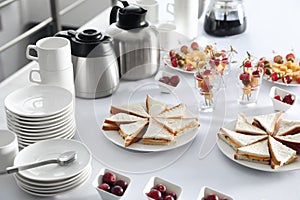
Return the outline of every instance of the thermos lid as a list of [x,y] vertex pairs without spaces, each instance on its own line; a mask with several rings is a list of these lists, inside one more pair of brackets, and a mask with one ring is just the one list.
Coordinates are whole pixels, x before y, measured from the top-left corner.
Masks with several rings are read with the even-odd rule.
[[145,18],[147,11],[141,7],[134,5],[130,5],[119,9],[118,16],[119,20],[118,20],[116,25],[120,28],[123,29],[128,30],[136,28],[148,27],[148,23],[145,19]]
[[64,37],[70,40],[71,44],[72,55],[74,56],[81,57],[101,57],[109,55],[111,55],[113,50],[112,43],[113,39],[110,36],[102,34],[100,31],[93,29],[85,29],[86,30],[84,30],[80,32],[73,31],[75,30],[62,31],[56,34],[56,36]]

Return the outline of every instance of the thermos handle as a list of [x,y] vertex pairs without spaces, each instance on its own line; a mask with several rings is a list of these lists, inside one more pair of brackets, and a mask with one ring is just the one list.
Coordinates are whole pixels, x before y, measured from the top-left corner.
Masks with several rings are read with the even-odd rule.
[[[117,6],[113,6],[111,11],[110,14],[110,26],[113,22],[114,24],[117,20],[117,16],[118,10],[122,7]],[[124,7],[130,6],[129,5],[127,1],[126,1],[118,1],[122,3]]]

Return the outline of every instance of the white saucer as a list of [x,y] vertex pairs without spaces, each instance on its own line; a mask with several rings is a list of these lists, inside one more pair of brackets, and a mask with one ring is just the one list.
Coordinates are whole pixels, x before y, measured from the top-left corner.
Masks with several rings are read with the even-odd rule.
[[75,140],[61,139],[51,139],[38,142],[28,146],[19,152],[15,158],[14,165],[21,165],[51,158],[55,158],[62,153],[68,151],[77,151],[77,160],[68,166],[49,165],[22,171],[19,172],[19,174],[28,179],[39,181],[56,181],[69,178],[79,173],[84,170],[87,165],[91,162],[91,154],[88,148],[84,144],[80,142]]
[[72,95],[69,91],[63,88],[54,86],[38,85],[27,87],[19,89],[11,93],[5,98],[4,103],[5,107],[11,112],[17,115],[28,117],[44,117],[54,115],[61,112],[67,108],[71,105],[73,100]]

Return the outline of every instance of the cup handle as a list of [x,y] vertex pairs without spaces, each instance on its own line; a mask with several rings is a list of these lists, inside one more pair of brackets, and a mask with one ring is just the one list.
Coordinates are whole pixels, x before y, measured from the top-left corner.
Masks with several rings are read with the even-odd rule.
[[[40,71],[35,69],[33,69],[30,71],[29,78],[29,79],[31,82],[41,84],[41,78]],[[40,80],[37,80],[33,79],[33,74],[35,73],[39,74]]]
[[36,51],[37,53],[37,46],[33,45],[28,45],[26,49],[26,58],[31,60],[38,61],[38,57],[37,57],[30,55],[30,51],[31,49]]
[[168,3],[167,6],[167,12],[173,15],[174,15],[174,4],[170,3]]

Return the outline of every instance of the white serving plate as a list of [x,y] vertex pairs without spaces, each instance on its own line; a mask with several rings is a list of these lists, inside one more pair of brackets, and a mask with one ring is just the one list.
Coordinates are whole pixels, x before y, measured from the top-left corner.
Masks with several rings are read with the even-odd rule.
[[173,70],[175,70],[183,73],[190,74],[194,74],[197,70],[188,71],[184,69],[182,69],[182,68],[178,66],[179,67],[173,67],[171,63],[170,57],[167,55],[166,54],[163,58],[162,57],[163,61],[167,67]]
[[203,200],[203,198],[210,194],[215,194],[220,198],[225,198],[229,200],[233,200],[234,199],[230,196],[224,193],[212,188],[205,186],[204,185],[201,189],[199,194],[197,200]]
[[269,76],[264,75],[263,77],[263,81],[264,80],[268,82],[270,82],[276,85],[289,86],[299,87],[300,85],[300,84],[299,84],[295,81],[294,80],[290,83],[288,84],[282,82],[282,80],[275,81],[271,81],[273,80],[269,78]]
[[84,144],[80,142],[75,140],[61,139],[51,139],[42,141],[32,144],[20,151],[15,158],[14,165],[23,165],[23,164],[35,162],[51,158],[56,158],[62,153],[68,151],[77,151],[77,160],[72,163],[72,164],[67,166],[49,165],[22,171],[19,172],[22,176],[32,180],[39,181],[56,181],[69,178],[79,173],[84,170],[87,165],[91,163],[91,154],[88,148]]
[[[258,163],[242,160],[238,160],[234,159],[235,150],[234,150],[226,143],[221,139],[217,137],[217,145],[223,154],[233,161],[241,165],[254,169],[263,171],[274,172],[279,172],[296,170],[300,169],[300,160],[298,159],[294,162],[280,167],[276,169],[272,169],[270,165],[269,165]],[[233,121],[225,125],[224,127],[234,131],[235,123],[236,125],[236,120]]]
[[177,134],[179,135],[175,137],[175,142],[171,142],[170,144],[164,145],[150,145],[139,142],[134,143],[127,147],[124,146],[124,140],[118,132],[118,131],[102,131],[105,137],[112,142],[117,145],[126,149],[144,152],[154,152],[171,150],[182,146],[192,141],[196,136],[199,130],[198,127],[188,130],[182,134]]
[[67,90],[63,88],[54,86],[38,85],[34,85],[36,86],[32,86],[18,89],[11,93],[5,98],[4,103],[5,106],[8,110],[16,115],[27,117],[45,117],[57,114],[64,111],[72,105],[73,99],[72,94]]

